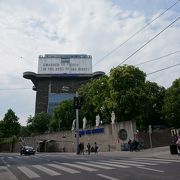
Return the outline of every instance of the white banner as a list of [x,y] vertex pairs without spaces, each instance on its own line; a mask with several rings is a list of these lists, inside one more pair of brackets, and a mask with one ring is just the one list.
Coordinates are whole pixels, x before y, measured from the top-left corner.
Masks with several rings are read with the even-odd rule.
[[38,69],[38,73],[41,74],[65,74],[63,73],[72,74],[91,74],[92,72],[92,56],[86,55],[47,55],[43,56],[39,56]]

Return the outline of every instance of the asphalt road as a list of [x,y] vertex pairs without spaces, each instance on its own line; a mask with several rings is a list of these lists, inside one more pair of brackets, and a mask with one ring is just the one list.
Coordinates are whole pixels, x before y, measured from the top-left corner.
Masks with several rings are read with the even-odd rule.
[[148,157],[123,157],[99,154],[83,155],[70,154],[50,153],[37,153],[36,155],[26,156],[21,156],[18,154],[2,153],[4,154],[0,154],[0,180],[24,180],[28,179],[43,180],[77,180],[126,180],[152,180],[156,179],[159,180],[164,179],[162,180],[180,179],[180,175],[179,171],[180,167],[180,160]]

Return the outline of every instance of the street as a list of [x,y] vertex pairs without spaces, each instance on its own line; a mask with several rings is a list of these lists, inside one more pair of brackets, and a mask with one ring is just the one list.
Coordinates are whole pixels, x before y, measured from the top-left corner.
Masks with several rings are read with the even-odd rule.
[[0,156],[0,180],[12,180],[41,179],[45,180],[56,179],[63,179],[69,180],[73,179],[85,180],[83,179],[90,180],[106,179],[113,180],[128,180],[132,179],[135,180],[144,179],[148,180],[155,179],[162,179],[166,180],[175,179],[180,179],[179,169],[180,167],[180,163],[179,159],[170,159],[147,157],[127,157],[115,155],[111,153],[104,155],[103,153],[95,154],[93,153],[89,155],[78,155],[70,153],[37,153],[36,155],[26,156],[21,156],[16,153],[2,153]]

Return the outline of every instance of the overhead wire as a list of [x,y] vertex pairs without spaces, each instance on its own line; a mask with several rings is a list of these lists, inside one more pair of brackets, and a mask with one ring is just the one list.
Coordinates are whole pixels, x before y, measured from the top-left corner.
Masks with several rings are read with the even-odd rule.
[[137,64],[134,64],[134,66],[137,66],[145,64],[151,62],[161,59],[168,57],[175,54],[180,53],[180,50],[173,52],[162,56],[157,58],[145,61],[142,62]]
[[152,41],[167,29],[177,21],[180,19],[180,17],[177,18],[162,30],[157,34],[149,40],[134,52],[131,54],[118,65],[120,65],[127,61],[128,60],[133,56],[139,51],[142,49],[148,44]]
[[152,20],[149,22],[144,26],[137,31],[133,34],[127,39],[121,43],[116,47],[109,52],[97,61],[93,66],[97,65],[99,63],[107,57],[111,55],[112,54],[126,43],[134,37],[141,32],[147,27],[163,15],[169,10],[179,3],[180,1],[180,0],[177,1],[169,7],[166,9],[156,17]]
[[166,70],[180,65],[180,63],[178,64],[177,64],[163,68],[152,72],[146,74],[147,76],[153,74],[158,73],[158,72]]

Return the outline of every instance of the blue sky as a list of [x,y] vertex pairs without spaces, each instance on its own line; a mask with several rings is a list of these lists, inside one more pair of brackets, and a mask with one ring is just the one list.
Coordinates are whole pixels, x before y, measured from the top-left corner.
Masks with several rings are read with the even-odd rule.
[[[51,53],[61,54],[70,53],[91,54],[93,58],[93,71],[103,71],[108,73],[111,68],[115,67],[145,43],[178,17],[180,16],[180,3],[179,3],[154,22],[148,27],[109,56],[101,60],[108,53],[130,37],[133,34],[177,1],[178,0],[82,0],[11,0],[0,0],[0,58],[0,65],[1,69],[0,74],[0,119],[2,119],[9,108],[12,108],[20,119],[21,124],[26,124],[27,116],[34,115],[35,103],[35,92],[31,90],[33,84],[22,77],[23,72],[28,71],[37,72],[38,56]],[[125,63],[134,65],[141,62],[160,57],[178,50],[180,50],[180,21],[179,20]],[[170,86],[175,79],[180,77],[180,66],[148,76],[147,79],[167,88]],[[161,60],[139,66],[140,69],[147,73],[169,66],[174,65],[179,63],[180,53],[177,53]]]

